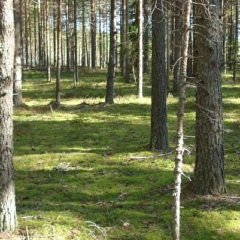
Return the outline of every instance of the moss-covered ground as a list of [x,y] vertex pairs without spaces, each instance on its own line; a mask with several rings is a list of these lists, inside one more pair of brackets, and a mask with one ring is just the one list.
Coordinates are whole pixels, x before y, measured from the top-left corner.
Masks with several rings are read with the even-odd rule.
[[[172,213],[173,174],[175,151],[177,97],[168,96],[168,123],[170,148],[165,154],[148,151],[150,136],[150,81],[145,79],[143,100],[136,99],[136,84],[125,84],[123,79],[117,74],[115,84],[115,104],[109,105],[104,104],[107,72],[98,70],[94,72],[80,73],[77,89],[73,87],[73,75],[69,73],[62,73],[61,88],[62,105],[59,110],[54,107],[55,91],[55,76],[51,83],[46,81],[46,72],[29,71],[24,72],[23,93],[24,106],[14,109],[14,143],[15,147],[14,158],[17,212],[19,225],[18,234],[27,237],[24,239],[81,239],[138,240],[171,239]],[[226,78],[223,84],[225,136],[226,181],[228,192],[225,196],[198,196],[192,193],[188,183],[190,178],[183,177],[181,221],[181,239],[186,240],[214,239],[227,240],[240,239],[240,101],[240,84],[233,84]],[[189,88],[187,92],[185,123],[185,146],[190,150],[190,154],[185,156],[183,168],[185,175],[191,177],[194,165],[195,143],[194,139],[195,121],[194,88]]]

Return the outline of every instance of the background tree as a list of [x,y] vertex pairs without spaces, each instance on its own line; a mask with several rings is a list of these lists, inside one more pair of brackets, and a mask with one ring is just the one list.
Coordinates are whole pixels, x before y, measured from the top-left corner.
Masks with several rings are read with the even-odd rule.
[[[196,74],[196,82],[197,86],[196,95],[196,157],[194,173],[194,188],[196,192],[203,194],[222,194],[226,192],[225,180],[224,159],[223,121],[222,106],[221,75],[221,51],[222,29],[221,12],[221,0],[211,0],[209,6],[207,1],[197,0],[196,11],[196,16],[202,16],[200,17],[196,17],[196,49],[197,53]],[[209,9],[205,9],[207,5]]]
[[142,0],[138,0],[137,14],[138,18],[138,56],[137,75],[138,73],[137,78],[138,94],[138,98],[143,98],[143,4]]
[[165,151],[168,147],[168,140],[167,117],[167,110],[166,106],[167,88],[166,68],[165,59],[165,41],[161,41],[165,38],[165,20],[163,6],[163,0],[157,0],[153,2],[152,17],[152,74],[151,78],[152,82],[151,99],[152,103],[151,108],[151,129],[150,148],[154,150],[158,150]]
[[93,69],[97,68],[96,67],[96,17],[95,4],[95,0],[91,0],[91,64]]
[[111,0],[111,12],[110,31],[110,43],[109,56],[108,71],[107,82],[106,95],[105,102],[110,104],[114,103],[114,88],[115,68],[115,59],[116,50],[115,52],[116,46],[116,4],[116,0]]
[[56,104],[59,108],[60,106],[61,99],[60,94],[60,87],[61,69],[61,51],[62,41],[61,43],[62,37],[62,0],[58,0],[58,18],[57,35],[57,60],[56,77]]
[[77,38],[77,2],[78,1],[74,0],[74,86],[75,88],[78,81],[78,55],[77,46],[78,48],[77,41],[78,43]]
[[13,96],[13,101],[15,106],[21,106],[22,104],[22,6],[22,1],[20,0],[14,0],[14,14],[15,34],[15,42],[14,71],[13,90],[14,95]]
[[14,34],[14,25],[13,2],[12,0],[7,0],[5,1],[0,1],[0,117],[0,153],[1,151],[0,160],[1,171],[0,178],[0,192],[1,196],[0,201],[0,232],[5,231],[13,232],[16,229],[17,223],[16,215],[15,198],[13,159],[13,118],[12,120],[13,113],[12,109],[13,103],[12,97],[13,91],[13,80],[14,58],[15,39]]
[[47,58],[46,56],[47,64],[47,81],[51,82],[51,68],[50,51],[50,37],[49,20],[49,0],[46,0],[46,52]]

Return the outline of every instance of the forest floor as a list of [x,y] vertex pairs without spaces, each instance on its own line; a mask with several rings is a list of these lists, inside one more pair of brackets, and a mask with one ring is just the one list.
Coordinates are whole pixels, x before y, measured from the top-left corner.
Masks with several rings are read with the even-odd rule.
[[[136,96],[136,84],[125,84],[122,78],[117,74],[115,85],[115,104],[109,105],[104,104],[106,72],[100,71],[80,73],[79,82],[76,88],[73,87],[73,75],[69,73],[62,73],[61,88],[62,105],[59,110],[54,107],[55,91],[55,77],[52,82],[46,82],[46,72],[28,71],[24,72],[23,93],[24,106],[14,109],[14,141],[15,147],[14,158],[17,211],[19,226],[17,233],[19,237],[11,237],[7,239],[48,239],[59,240],[63,239],[102,240],[138,240],[171,239],[172,219],[173,172],[176,142],[176,116],[178,97],[168,96],[168,123],[170,147],[165,153],[148,151],[148,146],[150,139],[150,81],[145,75],[143,97],[140,101]],[[190,152],[184,157],[183,171],[186,177],[183,176],[181,211],[181,239],[186,240],[214,239],[231,240],[239,239],[240,229],[240,96],[240,84],[233,84],[225,75],[223,87],[225,130],[225,155],[227,194],[223,196],[199,196],[192,193],[189,180],[193,174],[195,147],[195,111],[194,88],[187,89],[187,95],[185,121],[185,146]]]

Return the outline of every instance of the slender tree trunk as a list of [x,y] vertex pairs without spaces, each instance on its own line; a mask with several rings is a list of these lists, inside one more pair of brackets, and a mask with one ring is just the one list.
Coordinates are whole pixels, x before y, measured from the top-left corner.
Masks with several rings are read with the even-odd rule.
[[125,77],[126,73],[126,49],[128,46],[127,47],[126,37],[127,33],[126,24],[129,19],[126,19],[126,0],[123,0],[122,3],[121,7],[122,15],[121,13],[122,18],[121,23],[121,59],[120,63],[121,67],[121,75]]
[[226,38],[227,26],[227,22],[226,11],[224,4],[225,6],[225,0],[223,0],[222,4],[223,16],[223,38],[222,43],[223,41],[222,47],[223,63],[223,73],[226,74],[227,72],[227,67],[226,60],[227,62],[226,48],[227,46],[226,41],[227,43]]
[[85,10],[84,1],[82,1],[82,67],[86,67],[86,39],[85,34],[86,36],[85,31],[86,31],[85,28]]
[[149,22],[148,24],[149,18],[148,1],[149,0],[144,0],[144,30],[143,43],[144,49],[143,66],[143,71],[144,73],[148,73],[148,67],[149,51]]
[[69,0],[66,0],[65,6],[66,20],[66,61],[67,71],[70,71],[70,50],[69,35]]
[[126,64],[125,83],[130,83],[130,58],[129,41],[129,20],[128,22],[129,16],[129,0],[126,0],[126,21],[127,19],[126,24],[126,43],[128,47],[126,49]]
[[22,4],[22,0],[14,0],[14,13],[15,33],[15,47],[14,66],[14,70],[13,89],[14,94],[13,97],[13,101],[15,106],[17,107],[22,105],[22,12],[21,8]]
[[177,140],[178,138],[177,144],[175,160],[174,177],[174,183],[173,206],[173,213],[174,217],[173,222],[173,240],[180,240],[180,205],[181,185],[181,181],[182,167],[184,148],[184,138],[183,140],[184,132],[184,112],[186,96],[185,93],[186,82],[187,72],[188,54],[189,42],[190,20],[191,8],[192,4],[192,0],[186,0],[182,4],[183,13],[182,11],[183,20],[183,24],[182,45],[180,67],[180,73],[178,78],[179,102],[178,106],[177,123]]
[[77,45],[77,2],[78,1],[74,0],[74,86],[75,88],[78,81],[78,62]]
[[101,5],[101,0],[99,0],[99,52],[100,68],[101,70],[104,66],[103,65],[103,40],[102,25],[102,10],[103,12]]
[[138,66],[137,70],[138,76],[137,75],[138,91],[138,97],[139,99],[143,98],[143,29],[142,8],[143,4],[142,0],[138,0]]
[[153,0],[152,19],[152,78],[151,101],[152,101],[151,108],[151,128],[150,149],[155,150],[161,151],[165,151],[168,147],[168,141],[167,118],[167,110],[166,105],[167,89],[167,85],[165,55],[165,18],[163,6],[163,0]]
[[36,14],[37,10],[36,11],[37,5],[35,1],[34,3],[34,66],[38,65],[37,64],[37,21],[36,17],[37,18]]
[[57,32],[57,57],[56,82],[56,104],[59,108],[60,106],[61,100],[60,91],[60,87],[61,69],[61,48],[62,42],[61,44],[62,30],[62,0],[58,0],[58,15]]
[[210,2],[215,5],[212,7],[209,6],[208,11],[206,11],[207,1],[197,0],[196,10],[196,14],[203,17],[196,19],[196,31],[199,35],[196,39],[197,60],[196,82],[197,86],[196,97],[196,157],[194,173],[194,189],[197,193],[204,194],[221,194],[226,193],[225,179],[224,156],[223,120],[222,105],[221,72],[221,51],[222,29],[222,23],[219,17],[221,14],[221,1],[217,0]]
[[116,0],[111,0],[111,12],[110,31],[110,45],[109,56],[108,71],[107,84],[106,91],[106,95],[105,102],[110,104],[114,103],[114,88],[115,68],[115,58],[116,50],[115,52],[116,44]]
[[0,201],[0,232],[7,231],[12,232],[16,229],[17,225],[15,198],[14,176],[13,161],[13,108],[12,110],[13,102],[12,98],[13,80],[14,58],[15,39],[14,34],[14,23],[13,4],[13,0],[6,0],[4,1],[0,1],[0,68],[0,137],[0,153],[1,151],[0,160],[1,171],[0,178],[0,192],[1,196]]
[[57,33],[56,28],[56,23],[57,19],[56,21],[57,16],[56,15],[56,11],[54,7],[53,10],[53,52],[54,50],[53,57],[54,65],[56,68],[57,56],[57,50],[56,37],[57,39],[56,35],[56,31]]
[[236,0],[235,11],[235,32],[234,36],[235,34],[234,45],[234,56],[233,73],[233,82],[236,83],[237,79],[237,68],[238,52],[238,13],[239,15],[238,10],[238,0]]
[[93,69],[97,68],[96,67],[96,19],[95,4],[95,0],[91,0],[91,64]]
[[50,82],[51,82],[51,71],[50,54],[50,37],[49,20],[49,0],[46,0],[46,46],[47,62],[47,81]]

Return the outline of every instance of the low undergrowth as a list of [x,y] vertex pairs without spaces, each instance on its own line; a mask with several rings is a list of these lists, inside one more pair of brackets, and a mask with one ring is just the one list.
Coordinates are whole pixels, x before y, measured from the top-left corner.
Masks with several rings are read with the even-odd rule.
[[[19,225],[18,233],[31,239],[101,239],[123,240],[146,239],[171,239],[174,154],[175,147],[177,98],[168,96],[168,121],[170,148],[165,154],[148,151],[150,136],[150,82],[144,83],[144,99],[138,100],[135,94],[136,90],[135,84],[125,84],[120,76],[116,76],[115,91],[115,104],[111,105],[104,104],[106,72],[100,71],[85,74],[81,74],[77,88],[73,88],[73,78],[71,74],[63,73],[61,82],[62,102],[60,109],[54,108],[55,82],[46,82],[46,72],[29,71],[24,74],[23,93],[24,106],[14,109],[14,135],[15,151],[14,155],[17,210]],[[185,144],[189,151],[184,160],[183,171],[187,177],[183,177],[181,224],[182,239],[238,239],[240,231],[240,191],[239,187],[240,133],[240,100],[239,96],[240,86],[225,82],[223,86],[225,126],[226,178],[228,193],[225,197],[197,196],[192,193],[188,183],[194,167],[194,138],[195,124],[194,101],[194,88],[187,90],[185,125]]]

